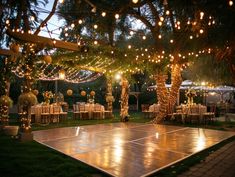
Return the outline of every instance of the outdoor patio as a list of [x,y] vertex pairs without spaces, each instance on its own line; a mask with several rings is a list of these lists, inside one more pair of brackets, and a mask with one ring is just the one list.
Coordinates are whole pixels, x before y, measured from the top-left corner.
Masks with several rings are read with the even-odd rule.
[[230,137],[235,135],[235,132],[229,132],[205,129],[201,128],[193,128],[163,125],[144,124],[136,123],[116,123],[114,124],[105,124],[76,127],[60,128],[33,132],[36,141],[85,163],[113,176],[146,176],[194,154],[212,146]]

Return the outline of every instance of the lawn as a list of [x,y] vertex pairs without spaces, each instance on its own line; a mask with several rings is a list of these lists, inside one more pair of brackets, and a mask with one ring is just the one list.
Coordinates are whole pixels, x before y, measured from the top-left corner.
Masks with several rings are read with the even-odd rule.
[[[48,176],[59,177],[90,176],[109,176],[85,164],[60,153],[42,145],[34,141],[30,142],[21,142],[15,139],[6,136],[0,133],[0,172],[1,176],[6,177],[46,177]],[[213,151],[219,148],[227,143],[235,140],[234,137],[191,157],[177,164],[159,172],[151,176],[175,176],[180,173],[186,170],[191,166],[201,161]],[[120,122],[119,117],[116,113],[114,119],[98,120],[73,120],[70,118],[66,121],[60,123],[50,124],[46,126],[40,125],[33,125],[33,130],[47,129],[51,128],[73,126],[77,126],[102,123],[111,123]],[[233,122],[229,123],[223,123],[220,122],[209,125],[199,125],[205,128],[209,128],[225,130],[230,129],[234,130],[235,125]],[[138,122],[142,123],[151,121],[148,119],[144,119],[141,113],[131,113],[130,122]],[[194,125],[179,125],[182,126],[196,126]],[[17,122],[12,121],[13,125]]]

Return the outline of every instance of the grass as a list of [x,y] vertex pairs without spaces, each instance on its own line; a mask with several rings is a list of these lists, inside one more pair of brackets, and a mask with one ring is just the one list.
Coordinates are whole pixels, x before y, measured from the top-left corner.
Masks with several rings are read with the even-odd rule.
[[[85,177],[94,176],[109,176],[83,163],[69,157],[56,151],[44,146],[34,141],[30,142],[21,142],[6,136],[0,133],[0,173],[5,175],[3,177],[48,177],[46,176],[60,177],[87,176]],[[208,149],[203,151],[188,158],[176,164],[158,172],[151,176],[171,177],[176,176],[181,173],[185,171],[190,167],[200,162],[213,151],[223,146],[227,143],[235,140],[235,137],[233,137]],[[69,119],[66,121],[45,126],[39,125],[33,125],[33,130],[38,130],[62,127],[87,125],[103,123],[111,123],[120,122],[120,119],[118,113],[116,113],[114,119],[96,120],[75,120],[71,119],[71,114],[69,114]],[[217,122],[210,125],[200,125],[200,127],[217,129],[226,130],[231,129],[235,130],[235,122],[224,123],[226,122]],[[142,123],[149,122],[149,119],[144,119],[141,113],[136,113],[132,112],[130,118],[130,122],[137,122]],[[16,116],[12,115],[11,120],[11,124],[18,124],[17,122],[12,120],[16,120]],[[195,127],[195,125],[185,125],[190,126]]]
[[93,168],[67,156],[53,150],[38,143],[34,141],[30,142],[21,142],[6,136],[0,134],[0,168],[1,176],[8,177],[52,177],[50,176],[57,177],[76,177],[74,176],[88,177],[96,175],[103,176],[109,176]]

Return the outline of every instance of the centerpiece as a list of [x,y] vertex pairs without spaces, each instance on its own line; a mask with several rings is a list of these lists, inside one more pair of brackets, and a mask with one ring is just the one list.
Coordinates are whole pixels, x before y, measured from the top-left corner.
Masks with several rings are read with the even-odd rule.
[[50,103],[50,99],[53,98],[53,93],[50,91],[45,91],[44,93],[43,91],[44,102],[45,100],[44,104],[49,105]]
[[196,95],[196,91],[194,89],[190,89],[186,92],[186,96],[188,99],[187,104],[192,105],[194,103],[193,99]]

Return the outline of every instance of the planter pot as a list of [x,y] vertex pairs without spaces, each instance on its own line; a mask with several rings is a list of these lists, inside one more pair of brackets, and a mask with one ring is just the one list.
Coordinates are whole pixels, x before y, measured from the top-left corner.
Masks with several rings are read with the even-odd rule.
[[18,134],[19,126],[4,126],[3,130],[6,135],[15,136]]

